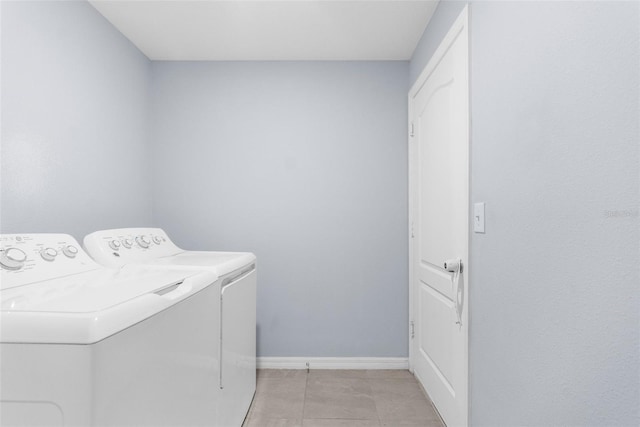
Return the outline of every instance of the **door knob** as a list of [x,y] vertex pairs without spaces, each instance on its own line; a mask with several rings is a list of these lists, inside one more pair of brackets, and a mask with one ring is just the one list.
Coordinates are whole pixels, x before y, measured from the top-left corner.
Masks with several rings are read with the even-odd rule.
[[456,273],[462,272],[462,261],[459,259],[449,259],[444,262],[444,268],[447,272]]

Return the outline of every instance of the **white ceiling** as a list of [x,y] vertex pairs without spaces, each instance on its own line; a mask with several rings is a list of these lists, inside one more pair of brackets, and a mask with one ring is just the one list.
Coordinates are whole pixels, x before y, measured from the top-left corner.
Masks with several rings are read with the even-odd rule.
[[287,0],[283,1],[263,0],[88,0],[94,7],[151,60],[409,60],[437,4],[437,0]]

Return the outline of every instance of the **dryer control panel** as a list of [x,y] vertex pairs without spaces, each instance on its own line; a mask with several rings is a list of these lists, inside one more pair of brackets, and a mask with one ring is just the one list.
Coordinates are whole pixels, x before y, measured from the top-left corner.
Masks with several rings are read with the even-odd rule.
[[63,234],[34,233],[36,234],[0,234],[0,289],[6,289],[92,270],[100,267],[84,252],[76,240],[71,235]]
[[163,230],[158,228],[126,228],[97,231],[86,236],[83,241],[85,249],[94,260],[102,265],[113,268],[118,268],[131,263],[142,263],[159,258],[178,254],[184,251],[174,244]]

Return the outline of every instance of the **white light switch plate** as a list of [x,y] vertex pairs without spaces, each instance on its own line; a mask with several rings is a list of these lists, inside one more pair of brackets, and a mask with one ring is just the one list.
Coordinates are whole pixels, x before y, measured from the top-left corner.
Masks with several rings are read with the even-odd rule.
[[474,232],[477,233],[485,233],[485,202],[474,203],[474,218],[473,216]]

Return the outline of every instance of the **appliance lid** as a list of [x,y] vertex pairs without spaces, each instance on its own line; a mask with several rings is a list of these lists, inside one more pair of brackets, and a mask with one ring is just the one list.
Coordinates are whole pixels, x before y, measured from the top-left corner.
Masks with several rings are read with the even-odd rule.
[[162,271],[137,267],[118,270],[101,269],[5,290],[0,293],[1,314],[0,333],[0,342],[89,344],[99,341],[157,313],[217,282],[217,276],[211,272],[206,272],[175,268]]
[[178,266],[187,268],[204,269],[215,272],[220,277],[224,276],[250,264],[255,262],[256,258],[253,253],[245,252],[226,252],[204,251],[185,251],[175,255],[161,258],[153,260],[153,265],[172,266]]

